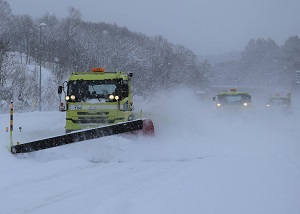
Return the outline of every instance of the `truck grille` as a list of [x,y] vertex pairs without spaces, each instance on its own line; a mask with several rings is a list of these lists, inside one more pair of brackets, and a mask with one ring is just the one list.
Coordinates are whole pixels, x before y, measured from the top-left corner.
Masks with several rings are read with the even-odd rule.
[[77,112],[78,115],[109,115],[109,112],[97,112],[93,113],[87,112]]
[[114,123],[115,120],[110,120],[109,122],[108,118],[104,117],[91,117],[89,118],[80,118],[77,120],[72,120],[73,123],[78,124],[101,124]]

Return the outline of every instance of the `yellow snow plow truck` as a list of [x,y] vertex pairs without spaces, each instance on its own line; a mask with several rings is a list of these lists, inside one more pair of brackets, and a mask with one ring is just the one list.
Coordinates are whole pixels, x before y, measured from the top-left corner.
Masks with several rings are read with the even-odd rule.
[[154,126],[152,120],[145,118],[137,118],[133,111],[131,83],[132,73],[126,74],[122,72],[105,72],[104,68],[93,68],[91,72],[75,72],[70,77],[63,85],[58,87],[58,94],[65,93],[65,101],[60,103],[59,109],[66,112],[66,124],[65,128],[66,134],[38,140],[22,144],[12,145],[11,150],[12,154],[33,152],[82,141],[113,135],[124,133],[139,133],[152,136],[154,135]]
[[224,111],[229,110],[229,111],[242,110],[253,110],[253,108],[251,104],[251,95],[249,94],[250,93],[237,91],[237,89],[230,89],[230,91],[229,92],[225,91],[218,94],[212,99],[216,102],[216,106],[215,104],[216,109],[220,111]]
[[[69,81],[67,83],[67,91],[65,93],[65,106],[62,102],[60,111],[66,111],[66,124],[65,129],[67,133],[78,130],[102,126],[135,120],[139,116],[133,112],[134,108],[132,100],[132,90],[131,79],[133,75],[132,73],[125,74],[124,72],[107,72],[102,68],[92,68],[91,72],[75,72],[69,77]],[[61,85],[58,90],[59,95],[66,87]]]
[[91,72],[75,72],[70,77],[63,85],[58,87],[58,94],[65,93],[65,101],[60,103],[59,111],[66,111],[66,124],[65,128],[66,134],[47,138],[21,144],[11,145],[11,153],[15,154],[22,153],[33,152],[54,147],[61,146],[72,143],[89,140],[102,137],[124,133],[142,134],[154,136],[154,126],[152,120],[145,118],[137,118],[133,108],[131,84],[132,73],[126,74],[122,72],[105,72],[103,68],[93,68]]

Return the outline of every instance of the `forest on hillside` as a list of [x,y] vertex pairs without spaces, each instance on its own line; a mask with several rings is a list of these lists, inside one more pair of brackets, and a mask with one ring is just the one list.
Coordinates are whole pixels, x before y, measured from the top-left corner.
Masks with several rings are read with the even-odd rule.
[[252,84],[273,86],[278,85],[290,86],[294,84],[294,75],[296,70],[300,70],[300,41],[297,35],[289,37],[283,46],[279,46],[271,39],[251,39],[238,58],[234,60],[220,62],[213,65],[207,60],[200,61],[194,52],[181,45],[173,44],[161,36],[150,37],[140,33],[132,32],[125,27],[120,27],[115,24],[109,24],[102,22],[95,23],[82,20],[81,11],[70,6],[68,16],[64,18],[58,17],[54,14],[46,14],[38,18],[34,18],[29,15],[13,15],[8,1],[0,0],[0,100],[14,100],[19,110],[25,111],[33,108],[32,103],[38,101],[39,77],[39,68],[43,67],[52,74],[45,84],[43,81],[42,96],[43,110],[57,109],[59,98],[57,94],[57,86],[63,83],[73,71],[90,71],[92,67],[103,67],[109,71],[117,71],[130,72],[134,73],[133,84],[135,94],[146,96],[152,95],[160,90],[164,90],[183,85],[197,89],[205,90],[214,85],[230,85]]
[[298,86],[295,84],[296,78],[296,71],[300,71],[300,38],[296,35],[288,38],[282,46],[277,45],[275,41],[270,38],[266,39],[261,38],[257,39],[251,39],[246,46],[243,51],[240,52],[240,57],[235,60],[226,61],[218,63],[213,66],[214,73],[212,81],[213,81],[215,85],[242,85],[273,88],[279,87],[291,89]]
[[[26,76],[20,76],[26,65],[37,63],[52,72],[54,81],[58,85],[62,83],[73,71],[90,71],[92,67],[103,67],[109,71],[116,71],[131,72],[134,74],[133,83],[136,93],[143,95],[148,95],[154,93],[161,88],[177,87],[179,84],[183,84],[196,86],[205,85],[207,81],[204,76],[204,70],[198,62],[197,57],[192,51],[180,45],[175,45],[170,43],[164,38],[160,36],[149,37],[142,34],[129,31],[126,27],[120,27],[115,24],[108,24],[101,22],[97,23],[87,22],[82,20],[80,11],[71,7],[69,9],[69,15],[65,18],[60,18],[53,14],[46,14],[40,18],[33,18],[29,15],[13,15],[9,5],[6,1],[0,0],[1,22],[2,24],[0,29],[1,61],[0,74],[1,78],[0,87],[7,91],[4,93],[0,93],[1,99],[8,99],[12,95],[6,92],[13,88],[17,94],[22,91],[22,96],[29,96],[37,90],[32,90],[26,93],[21,82],[27,82]],[[16,64],[9,53],[19,53],[24,54]],[[29,78],[36,80],[26,84],[32,85],[29,88],[36,88],[39,76]],[[14,54],[14,60],[18,59]]]

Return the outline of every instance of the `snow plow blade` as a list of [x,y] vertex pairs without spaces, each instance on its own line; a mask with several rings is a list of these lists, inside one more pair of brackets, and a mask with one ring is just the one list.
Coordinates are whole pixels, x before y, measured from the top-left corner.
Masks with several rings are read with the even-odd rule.
[[130,121],[122,123],[90,129],[79,131],[72,133],[67,134],[39,140],[22,144],[16,145],[11,147],[11,152],[12,154],[33,152],[59,146],[87,140],[99,138],[107,136],[119,134],[129,132],[137,133],[141,133],[147,135],[154,135],[154,127],[152,121],[149,119],[140,119],[138,120]]

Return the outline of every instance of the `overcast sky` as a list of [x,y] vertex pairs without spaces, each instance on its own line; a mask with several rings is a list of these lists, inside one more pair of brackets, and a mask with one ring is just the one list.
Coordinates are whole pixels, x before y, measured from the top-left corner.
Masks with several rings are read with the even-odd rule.
[[119,26],[125,26],[130,30],[136,32],[140,32],[149,36],[157,35],[161,35],[169,41],[175,44],[181,44],[190,49],[199,55],[217,54],[227,52],[234,50],[242,50],[251,38],[271,38],[275,40],[278,45],[282,45],[288,37],[296,35],[300,36],[300,0],[150,0],[48,0],[7,0],[11,6],[13,14],[28,14],[35,17],[40,17],[47,12],[57,15],[61,17],[66,17],[68,13],[68,7],[72,6],[81,11],[83,20],[97,22],[115,23]]

